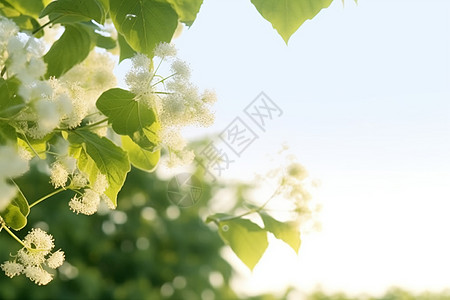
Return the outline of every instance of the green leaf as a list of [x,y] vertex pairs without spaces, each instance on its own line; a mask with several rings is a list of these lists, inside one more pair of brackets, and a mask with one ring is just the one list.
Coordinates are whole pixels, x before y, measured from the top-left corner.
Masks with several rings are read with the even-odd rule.
[[290,37],[306,20],[314,18],[323,8],[327,8],[332,2],[334,0],[251,0],[251,1],[259,12],[266,20],[270,22],[287,44]]
[[77,164],[80,170],[87,174],[91,183],[95,182],[99,172],[106,176],[109,185],[105,192],[114,205],[117,206],[117,195],[124,183],[127,175],[131,168],[127,153],[108,139],[104,137],[100,137],[93,133],[85,130],[69,131],[68,139],[71,145],[70,150],[71,155],[78,159]]
[[288,222],[284,223],[279,221],[264,213],[259,213],[264,223],[265,229],[270,232],[273,233],[276,238],[281,240],[288,244],[297,254],[301,245],[300,232],[298,228],[298,224],[294,222]]
[[205,222],[208,223],[213,222],[218,224],[220,222],[229,220],[235,218],[235,216],[229,214],[221,213],[218,213],[208,216]]
[[7,0],[3,2],[6,2],[16,9],[19,12],[24,15],[28,15],[32,17],[37,18],[44,7],[42,1],[38,0]]
[[179,20],[184,23],[188,26],[191,26],[195,20],[198,13],[203,2],[203,0],[167,0],[168,3],[170,3],[178,15],[179,16]]
[[0,14],[8,18],[16,17],[21,15],[21,13],[10,4],[7,2],[3,0],[0,0]]
[[0,77],[0,117],[8,118],[13,116],[19,112],[24,106],[24,102],[22,98],[17,95],[18,88],[20,84],[18,80],[14,78],[6,80]]
[[8,124],[3,122],[0,122],[0,145],[5,145],[11,143],[15,143],[15,142],[17,139],[16,132],[14,128]]
[[48,78],[51,76],[59,77],[72,68],[72,67],[81,62],[86,58],[94,46],[91,27],[83,24],[66,24],[64,33],[59,40],[54,43],[48,52],[44,55],[44,60],[47,64],[47,72],[46,77]]
[[160,140],[159,134],[161,127],[160,128],[160,123],[157,121],[152,124],[152,125],[144,127],[143,129],[136,132],[131,136],[132,140],[142,148],[143,148],[149,151],[155,151],[159,146],[161,141]]
[[52,2],[44,9],[40,15],[40,18],[49,15],[50,20],[55,20],[55,22],[61,23],[78,22],[95,20],[97,23],[103,24],[105,20],[105,12],[102,3],[96,0],[58,0]]
[[[22,31],[26,31],[33,32],[42,26],[37,22],[37,20],[30,16],[26,15],[19,15],[21,16],[13,17],[11,18]],[[43,36],[43,31],[39,31],[34,34],[35,37],[39,38]]]
[[50,134],[39,140],[28,138],[27,137],[29,144],[23,139],[25,138],[22,134],[17,140],[17,144],[25,149],[34,156],[38,155],[37,156],[41,159],[45,159],[46,157],[47,145],[48,140],[54,135]]
[[[344,7],[345,1],[345,0],[342,0],[342,4]],[[355,3],[358,4],[358,0],[354,0]]]
[[29,205],[25,197],[19,188],[17,194],[8,206],[2,213],[2,217],[8,226],[15,230],[19,230],[26,226],[27,222],[27,217],[30,211]]
[[227,221],[223,221],[219,223],[219,233],[221,237],[231,248],[244,264],[252,270],[258,262],[264,253],[268,245],[267,232],[256,224],[246,219],[235,219]]
[[105,36],[102,35],[98,33],[94,33],[96,37],[96,46],[102,48],[106,49],[108,50],[113,49],[117,46],[117,42],[113,38]]
[[[21,31],[28,31],[33,32],[42,26],[39,23],[34,17],[37,17],[34,13],[33,16],[26,14],[24,14],[16,8],[9,3],[4,0],[0,0],[0,15],[4,16],[12,20],[19,27]],[[33,35],[38,38],[43,36],[43,31],[39,31]],[[36,3],[40,3],[37,0]]]
[[97,101],[96,106],[104,115],[108,117],[108,120],[112,125],[113,130],[117,133],[123,135],[127,135],[133,138],[137,133],[150,126],[156,122],[156,114],[145,101],[136,100],[136,96],[131,92],[118,88],[113,88],[103,93]]
[[170,42],[178,24],[178,16],[170,4],[156,0],[110,0],[110,15],[118,32],[123,35],[128,44],[136,51],[152,57],[155,46],[161,42]]
[[121,136],[122,143],[122,147],[128,154],[130,161],[135,167],[145,171],[151,172],[155,170],[160,158],[160,149],[153,152],[144,149],[132,141],[132,139],[127,136]]
[[119,62],[123,61],[125,59],[133,57],[137,52],[133,50],[129,44],[127,42],[124,37],[120,34],[118,34],[118,42],[120,49],[120,55]]

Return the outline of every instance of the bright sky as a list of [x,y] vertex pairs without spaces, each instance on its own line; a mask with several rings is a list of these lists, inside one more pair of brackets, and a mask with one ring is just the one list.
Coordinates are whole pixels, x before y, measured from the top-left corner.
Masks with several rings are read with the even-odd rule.
[[[287,283],[295,284],[304,291],[319,285],[326,289],[376,293],[395,285],[414,290],[450,288],[450,217],[450,35],[450,0],[360,0],[358,6],[348,0],[345,7],[337,0],[313,20],[306,23],[292,36],[288,48],[269,23],[260,16],[249,0],[206,0],[195,23],[176,40],[177,47],[194,70],[194,80],[202,87],[216,88],[219,98],[216,124],[206,132],[221,132],[262,90],[285,111],[230,169],[227,175],[248,178],[265,164],[265,155],[275,152],[282,142],[287,141],[298,158],[322,184],[318,195],[324,206],[321,218],[323,231],[304,237],[298,258],[289,248],[277,243],[266,254],[251,276],[239,283],[239,289],[247,291],[266,289],[279,290]],[[243,274],[250,275],[241,264]]]

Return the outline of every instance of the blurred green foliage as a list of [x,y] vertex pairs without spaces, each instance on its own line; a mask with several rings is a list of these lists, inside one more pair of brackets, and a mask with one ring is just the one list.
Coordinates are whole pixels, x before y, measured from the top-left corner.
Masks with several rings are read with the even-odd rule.
[[[118,209],[90,216],[77,215],[69,210],[68,203],[71,193],[57,195],[32,209],[27,227],[21,234],[36,226],[44,226],[55,238],[56,249],[61,248],[66,252],[66,260],[69,264],[64,265],[54,281],[47,286],[36,286],[23,276],[10,279],[2,274],[0,278],[0,299],[193,299],[232,299],[236,297],[229,285],[232,268],[220,255],[220,249],[224,245],[213,226],[209,227],[199,216],[199,210],[206,206],[210,197],[212,185],[204,182],[202,200],[193,207],[181,209],[172,205],[167,198],[167,182],[158,179],[156,175],[134,170],[128,176],[127,182],[120,194]],[[48,182],[48,176],[43,176],[35,168],[18,182],[26,196],[32,201],[52,191],[52,187]],[[0,233],[0,257],[2,261],[7,260],[10,253],[21,247],[6,233]],[[43,219],[46,224],[38,223]]]
[[317,291],[308,296],[307,299],[312,300],[450,300],[450,290],[445,291],[438,293],[426,292],[418,293],[414,293],[398,288],[393,288],[388,290],[384,295],[377,297],[367,295],[353,296],[349,296],[344,293],[327,294],[321,291]]
[[[0,300],[25,299],[59,300],[86,299],[171,299],[182,300],[235,299],[268,300],[284,299],[297,300],[293,289],[288,289],[282,296],[268,294],[249,297],[239,296],[230,288],[230,280],[233,274],[232,267],[219,254],[224,245],[218,234],[214,225],[208,226],[200,216],[220,184],[212,184],[202,178],[202,171],[195,174],[203,183],[203,194],[198,204],[188,208],[174,207],[167,198],[167,182],[152,174],[133,169],[119,195],[118,210],[102,210],[94,216],[77,215],[69,210],[68,203],[71,193],[62,193],[33,208],[26,230],[18,233],[24,235],[31,227],[41,226],[55,237],[56,249],[61,248],[66,252],[66,263],[55,276],[55,280],[46,286],[37,286],[21,275],[12,279],[0,274]],[[319,291],[306,295],[299,299],[324,300],[450,300],[450,292],[414,294],[400,289],[391,289],[382,297],[360,296],[349,296],[342,293],[329,294]],[[36,165],[29,173],[18,181],[25,195],[32,201],[54,190],[48,181],[48,175],[40,174]],[[10,253],[21,248],[7,233],[0,233],[0,261],[7,260]],[[235,184],[236,206],[242,205],[245,192],[250,186]]]

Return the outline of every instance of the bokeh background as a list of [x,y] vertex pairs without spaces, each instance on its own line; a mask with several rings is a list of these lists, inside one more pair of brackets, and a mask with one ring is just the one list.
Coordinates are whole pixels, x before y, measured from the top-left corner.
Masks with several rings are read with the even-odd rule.
[[[167,180],[180,170],[165,171],[161,176],[133,170],[119,198],[118,210],[88,217],[74,214],[67,209],[68,195],[62,194],[33,209],[28,226],[39,226],[49,231],[56,239],[56,246],[67,252],[67,262],[50,286],[38,287],[22,277],[11,279],[0,276],[0,299],[377,299],[449,299],[450,242],[448,238],[450,225],[450,53],[450,2],[446,0],[399,0],[359,1],[359,6],[348,0],[344,6],[337,0],[313,20],[305,23],[286,46],[267,21],[263,20],[249,1],[228,1],[206,0],[195,23],[175,41],[181,56],[192,64],[194,81],[202,88],[215,88],[219,98],[216,107],[216,124],[208,129],[192,129],[185,133],[192,138],[221,132],[263,90],[284,112],[216,183],[204,181],[204,193],[200,203],[188,209],[179,209],[168,201],[166,194]],[[236,205],[245,200],[243,191],[254,182],[254,174],[267,171],[267,154],[274,153],[287,141],[299,160],[321,184],[316,196],[323,206],[320,218],[323,230],[303,236],[299,256],[275,240],[252,274],[225,248],[214,227],[203,223],[207,214],[218,212],[215,194],[226,186],[231,197],[222,199]],[[44,195],[52,190],[47,177],[39,173],[36,168],[20,182],[26,195]],[[0,235],[0,258],[5,259],[19,247],[7,234]],[[118,72],[119,78],[128,65],[125,61]]]

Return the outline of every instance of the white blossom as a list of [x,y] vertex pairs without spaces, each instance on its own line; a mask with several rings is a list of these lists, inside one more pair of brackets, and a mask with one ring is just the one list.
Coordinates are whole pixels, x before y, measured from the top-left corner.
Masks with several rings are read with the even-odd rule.
[[7,183],[5,179],[0,178],[0,192],[1,190],[0,197],[0,212],[1,212],[9,205],[11,201],[15,196],[17,192],[17,188],[14,186]]
[[49,267],[55,269],[61,266],[64,261],[64,252],[60,250],[53,253],[47,258],[46,257],[54,247],[54,241],[52,236],[39,228],[33,228],[25,237],[23,241],[24,247],[19,250],[16,255],[12,255],[15,259],[12,261],[7,261],[0,266],[7,276],[11,277],[19,275],[23,273],[28,278],[35,283],[39,285],[47,285],[52,279],[52,275],[42,268],[45,264]]
[[18,275],[23,274],[21,273],[25,270],[24,269],[23,265],[16,262],[8,261],[7,261],[0,265],[1,269],[5,272],[5,275],[11,278]]
[[88,181],[87,177],[83,174],[79,173],[77,173],[72,177],[72,181],[71,184],[74,189],[82,188],[88,185]]
[[178,76],[181,78],[186,80],[189,79],[191,71],[187,63],[181,60],[178,59],[174,61],[171,66],[171,70]]
[[51,173],[50,177],[52,185],[56,188],[60,187],[64,187],[68,179],[69,174],[67,169],[61,162],[57,161],[57,162],[53,163],[51,169]]
[[154,55],[162,58],[166,57],[170,57],[178,55],[176,49],[173,44],[166,43],[162,42],[156,46],[154,51]]
[[108,182],[107,178],[104,174],[98,173],[96,180],[92,187],[92,190],[99,194],[103,194],[108,187]]
[[30,250],[26,248],[21,248],[17,253],[17,258],[20,263],[26,267],[27,266],[35,266],[40,265],[45,262],[45,256],[50,252],[46,250]]
[[125,81],[129,88],[131,92],[139,96],[145,95],[151,92],[151,82],[154,76],[154,75],[150,68],[151,64],[151,60],[143,54],[136,54],[132,59],[132,66],[131,70],[127,73],[125,77]]
[[100,201],[100,196],[97,192],[93,191],[95,190],[87,189],[82,197],[78,195],[76,195],[69,201],[69,205],[70,209],[76,213],[81,213],[87,215],[91,215],[97,212]]
[[11,37],[17,34],[19,30],[19,29],[16,24],[12,21],[6,18],[2,17],[0,17],[0,43],[4,43],[6,41]]
[[44,270],[42,267],[38,266],[27,266],[23,272],[27,278],[39,285],[46,285],[53,279],[51,274]]
[[42,250],[49,251],[54,248],[54,240],[52,236],[41,229],[39,228],[34,228],[25,236],[24,240],[24,244],[29,248]]
[[0,178],[12,178],[20,176],[27,172],[29,168],[29,162],[21,157],[15,147],[11,145],[4,145],[0,147]]
[[107,53],[103,53],[93,50],[84,61],[70,69],[69,71],[62,76],[60,80],[65,84],[76,83],[84,92],[83,101],[87,107],[87,111],[91,111],[95,109],[95,103],[99,96],[105,91],[115,86],[116,86],[117,80],[113,72],[115,65],[115,60]]
[[217,100],[217,96],[215,92],[211,90],[205,90],[202,95],[201,98],[204,103],[211,104],[215,103]]
[[63,251],[62,250],[58,250],[50,255],[46,262],[49,267],[53,269],[55,269],[61,266],[63,263],[65,259],[65,255]]

